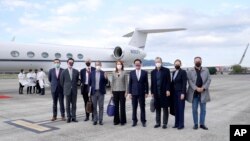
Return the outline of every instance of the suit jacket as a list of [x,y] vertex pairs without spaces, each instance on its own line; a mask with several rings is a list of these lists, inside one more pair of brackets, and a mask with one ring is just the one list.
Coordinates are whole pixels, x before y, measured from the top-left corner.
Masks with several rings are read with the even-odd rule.
[[133,95],[143,95],[148,94],[149,90],[148,78],[148,74],[147,71],[141,70],[141,75],[139,81],[138,80],[136,74],[136,70],[134,70],[130,72],[129,79],[129,93]]
[[[80,73],[81,83],[83,86],[85,84],[86,78],[86,68],[82,69],[81,69]],[[91,74],[95,69],[94,67],[91,67],[91,72],[90,70]],[[90,77],[89,75],[89,80],[87,81],[90,81]]]
[[[205,92],[204,90],[201,94],[201,102],[204,103],[205,103],[211,100],[210,97],[209,91],[209,87],[211,82],[211,79],[210,74],[207,68],[202,68],[201,71],[201,77],[203,82],[203,86],[201,87],[205,88]],[[192,103],[193,99],[193,96],[195,91],[197,87],[196,84],[197,76],[195,68],[192,68],[191,70],[187,72],[188,81],[189,85],[188,87],[187,96],[186,98],[188,102]]]
[[77,95],[77,89],[79,77],[79,71],[75,69],[72,68],[72,79],[71,81],[70,75],[68,69],[68,68],[64,70],[63,71],[60,77],[60,81],[64,91],[63,90],[64,94],[65,95],[67,96],[71,94],[71,89],[73,94],[73,95]]
[[51,84],[51,92],[54,93],[55,93],[58,88],[58,90],[61,94],[63,91],[63,89],[60,83],[60,76],[63,70],[62,68],[59,69],[59,73],[57,78],[56,71],[56,70],[57,69],[53,68],[49,70],[48,79]]
[[172,77],[173,75],[172,84],[173,85],[171,85],[173,89],[173,93],[176,91],[181,91],[182,94],[186,94],[187,80],[187,74],[185,70],[179,69],[177,76],[176,76],[174,80],[174,76],[176,72],[177,71],[174,71]]
[[[99,86],[99,90],[101,94],[106,94],[106,84],[108,83],[108,79],[105,78],[104,71],[100,71],[100,79]],[[92,95],[96,94],[95,93],[96,87],[96,70],[92,71],[94,72],[91,72],[90,78],[91,94]]]
[[170,105],[169,100],[170,100],[169,97],[166,96],[166,91],[170,91],[171,80],[170,71],[168,68],[162,67],[161,67],[159,71],[160,71],[161,77],[160,95],[158,94],[157,81],[157,69],[155,69],[152,71],[151,72],[151,93],[154,94],[155,102],[155,107],[158,108],[163,107],[161,108],[166,108]]

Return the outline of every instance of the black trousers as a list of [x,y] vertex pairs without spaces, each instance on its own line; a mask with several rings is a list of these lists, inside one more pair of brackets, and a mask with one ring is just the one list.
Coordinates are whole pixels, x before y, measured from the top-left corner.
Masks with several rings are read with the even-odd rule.
[[66,96],[66,106],[67,118],[69,119],[73,118],[71,119],[76,119],[76,108],[77,96],[75,93],[74,95],[71,89],[71,94]]
[[36,82],[36,92],[37,94],[41,93],[41,90],[38,79]]
[[[81,87],[81,93],[83,97],[84,105],[86,110],[86,106],[88,101],[90,97],[88,96],[89,90],[89,85],[85,85],[85,83],[82,87],[81,85],[82,89]],[[85,109],[86,118],[89,118],[90,114],[91,113],[87,113]],[[92,113],[92,117],[93,119],[93,115]]]
[[32,86],[27,86],[27,94],[31,94],[32,88]]
[[114,123],[115,123],[119,124],[117,123],[125,124],[127,122],[126,119],[126,104],[125,91],[113,91],[113,99],[114,97],[113,101],[114,99],[115,108]]
[[138,103],[139,103],[141,114],[141,118],[140,118],[142,123],[145,123],[146,121],[146,117],[145,113],[146,115],[145,108],[145,95],[132,95],[132,110],[133,108],[132,119],[135,123],[136,122],[138,121],[137,116],[137,111]]
[[53,117],[57,117],[57,108],[58,110],[57,105],[59,104],[57,104],[59,100],[60,109],[61,117],[65,117],[65,113],[64,100],[64,96],[62,92],[58,90],[58,87],[54,93],[52,93],[53,104],[52,108],[53,112]]
[[23,94],[23,87],[24,87],[20,82],[19,84],[19,94]]
[[156,124],[161,125],[161,109],[163,109],[163,124],[166,125],[168,124],[168,119],[169,115],[168,108],[162,108],[158,107],[160,108],[156,108]]

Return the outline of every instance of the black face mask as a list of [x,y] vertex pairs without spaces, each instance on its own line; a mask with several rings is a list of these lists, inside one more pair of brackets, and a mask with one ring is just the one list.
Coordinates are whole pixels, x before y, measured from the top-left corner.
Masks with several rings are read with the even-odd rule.
[[201,67],[201,62],[196,62],[195,65],[197,67]]
[[175,66],[176,69],[180,69],[180,66],[178,65]]
[[90,62],[86,62],[86,66],[90,67],[88,66],[90,66]]

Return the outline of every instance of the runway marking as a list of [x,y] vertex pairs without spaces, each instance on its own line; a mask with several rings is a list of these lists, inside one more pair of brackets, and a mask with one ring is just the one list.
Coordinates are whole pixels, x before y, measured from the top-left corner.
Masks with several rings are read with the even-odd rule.
[[34,122],[22,119],[18,119],[18,120],[9,121],[5,122],[7,123],[14,126],[27,130],[31,131],[35,133],[42,133],[51,131],[59,129],[59,128],[49,126],[42,124],[38,124]]
[[0,99],[6,99],[11,98],[13,97],[2,95],[0,95]]

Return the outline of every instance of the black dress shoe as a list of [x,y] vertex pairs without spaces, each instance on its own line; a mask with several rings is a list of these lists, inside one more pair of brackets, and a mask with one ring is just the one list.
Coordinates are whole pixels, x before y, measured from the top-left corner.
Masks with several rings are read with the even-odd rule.
[[89,119],[87,116],[84,120],[84,121],[88,121]]
[[114,125],[118,125],[120,123],[114,123]]
[[197,130],[198,129],[198,125],[195,124],[193,127],[194,130]]
[[204,125],[200,125],[200,129],[201,128],[205,130],[208,130],[208,128]]
[[121,123],[121,126],[123,126],[127,123]]
[[163,125],[162,128],[165,129],[167,128],[167,125]]
[[137,126],[137,122],[133,122],[132,127],[133,127]]
[[153,127],[155,128],[159,128],[160,126],[160,124],[157,124]]
[[97,125],[97,122],[93,122],[93,125]]
[[146,127],[146,123],[142,123],[142,126],[145,127]]
[[78,120],[74,119],[72,119],[72,122],[78,122]]
[[171,128],[178,128],[178,126],[174,126]]
[[101,121],[100,120],[99,125],[103,125],[103,122]]
[[178,127],[178,130],[180,130],[184,129],[184,126],[180,126],[182,127]]
[[69,117],[67,120],[67,123],[70,123],[71,121],[71,119]]

